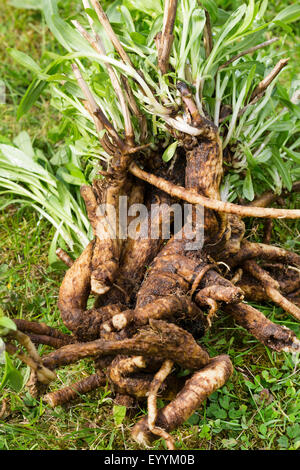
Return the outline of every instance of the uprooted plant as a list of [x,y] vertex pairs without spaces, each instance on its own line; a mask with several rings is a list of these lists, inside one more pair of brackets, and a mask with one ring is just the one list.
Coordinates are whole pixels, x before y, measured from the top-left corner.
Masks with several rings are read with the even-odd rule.
[[[63,91],[52,84],[57,101],[68,102],[68,120],[73,115],[84,135],[97,132],[103,165],[92,185],[80,188],[94,237],[75,261],[60,249],[57,254],[69,267],[59,291],[59,307],[64,324],[73,334],[67,335],[46,325],[20,319],[14,320],[18,330],[8,333],[7,352],[16,352],[15,339],[29,352],[18,356],[32,368],[31,389],[43,393],[55,369],[87,357],[95,358],[96,374],[63,389],[45,394],[44,399],[53,407],[67,402],[77,396],[109,383],[119,402],[129,407],[137,400],[148,400],[148,415],[133,427],[132,436],[138,443],[147,445],[159,437],[166,440],[168,448],[175,448],[170,433],[190,416],[206,398],[229,379],[233,370],[229,357],[223,354],[212,359],[197,341],[211,325],[218,310],[230,313],[235,321],[265,345],[276,351],[299,352],[300,342],[292,331],[269,320],[246,301],[272,301],[296,319],[300,320],[300,256],[268,243],[269,223],[265,243],[252,243],[245,239],[244,217],[262,217],[268,221],[278,217],[300,219],[300,210],[268,207],[279,198],[278,181],[282,177],[288,190],[298,191],[297,171],[293,172],[293,163],[299,156],[294,150],[295,142],[289,133],[280,143],[285,159],[290,162],[287,176],[279,149],[275,147],[277,121],[287,122],[298,101],[296,92],[274,116],[270,118],[271,97],[279,73],[287,65],[287,59],[280,59],[258,83],[256,71],[260,60],[249,67],[246,57],[271,45],[276,39],[261,40],[263,7],[250,2],[248,7],[243,5],[212,34],[210,14],[193,0],[179,2],[167,0],[162,18],[152,24],[148,42],[143,44],[140,33],[131,36],[125,31],[114,31],[105,12],[97,0],[83,0],[86,18],[73,22],[76,32],[66,27],[56,33],[71,53],[55,61],[66,66],[71,61],[77,85],[66,71]],[[146,234],[142,232],[140,218],[136,237],[125,237],[120,219],[122,197],[127,197],[130,206],[141,203],[147,208],[159,202],[161,210],[151,214]],[[244,189],[251,203],[235,204],[221,199],[221,184],[225,171],[227,184],[235,172],[247,169],[244,154],[253,170],[254,184],[249,168],[244,173]],[[183,200],[193,207],[188,217],[180,216],[182,224],[178,226],[173,205],[183,205]],[[32,343],[46,344],[56,349],[38,360]],[[260,181],[271,181],[269,190],[254,199],[253,188]],[[176,377],[176,365],[190,370],[188,379]],[[165,221],[174,218],[171,237],[166,236]],[[157,409],[157,395],[171,402],[163,408]],[[189,243],[203,233],[201,245],[196,248]],[[90,72],[82,62],[91,59],[94,68]],[[93,308],[86,308],[91,294],[95,298]],[[265,161],[274,158],[274,166],[264,167]],[[107,81],[103,86],[97,82],[97,76]],[[203,217],[198,217],[197,210],[204,207]],[[159,236],[150,236],[154,225]],[[131,212],[125,230],[134,218]],[[121,8],[129,23],[128,11]]]

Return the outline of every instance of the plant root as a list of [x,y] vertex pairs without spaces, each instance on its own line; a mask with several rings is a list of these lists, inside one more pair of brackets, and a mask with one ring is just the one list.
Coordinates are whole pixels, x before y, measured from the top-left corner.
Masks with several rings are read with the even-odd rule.
[[71,344],[73,342],[71,341],[65,341],[61,339],[57,338],[54,338],[50,336],[42,335],[38,335],[30,333],[27,333],[31,341],[35,344],[42,344],[47,345],[56,349],[58,349],[62,347],[67,344]]
[[274,350],[279,352],[282,351],[291,353],[300,351],[300,343],[293,331],[283,326],[278,325],[272,322],[268,319],[258,310],[247,304],[241,303],[234,305],[229,305],[222,307],[226,312],[230,313],[236,322],[238,324],[244,328],[249,332],[263,344]]
[[150,386],[147,403],[148,405],[148,427],[150,432],[155,435],[166,440],[167,448],[170,450],[174,450],[175,448],[173,440],[169,434],[160,427],[154,426],[157,418],[157,394],[162,384],[167,377],[171,372],[173,366],[173,362],[167,359],[162,365],[159,371],[156,373]]
[[[168,433],[176,428],[189,418],[196,409],[198,409],[206,398],[225,383],[233,373],[233,369],[229,356],[223,355],[211,359],[207,365],[197,372],[188,380],[183,388],[172,402],[157,412],[156,425],[164,430]],[[134,426],[132,432],[132,438],[141,445],[149,446],[156,436],[151,433],[148,424],[148,417],[145,417]]]
[[[54,369],[87,358],[94,359],[96,373],[60,390],[47,394],[43,399],[53,407],[66,403],[80,395],[108,384],[115,395],[116,402],[131,407],[148,397],[148,415],[139,421],[132,430],[132,438],[141,445],[149,445],[157,438],[164,438],[169,449],[175,449],[170,433],[197,410],[206,398],[228,380],[233,371],[229,356],[223,355],[211,358],[198,342],[210,326],[218,311],[229,313],[237,323],[265,345],[274,350],[292,353],[300,352],[300,343],[293,331],[270,321],[258,310],[242,301],[273,302],[300,320],[300,255],[270,245],[273,218],[300,219],[300,209],[284,209],[276,194],[268,191],[246,206],[221,201],[220,188],[224,168],[222,147],[226,147],[229,135],[224,125],[225,140],[222,144],[217,124],[224,118],[215,115],[215,125],[201,103],[203,83],[199,85],[196,100],[192,89],[185,80],[175,82],[173,72],[166,76],[173,64],[171,57],[177,0],[167,0],[165,4],[162,30],[155,38],[158,59],[159,85],[170,82],[177,93],[176,103],[170,108],[164,89],[157,102],[155,87],[148,86],[146,77],[134,69],[132,61],[114,31],[105,12],[97,0],[90,1],[105,32],[121,59],[118,70],[108,58],[89,11],[89,1],[83,0],[91,33],[74,20],[75,28],[102,57],[123,116],[124,132],[118,130],[98,104],[77,65],[72,65],[75,77],[84,96],[83,104],[94,122],[101,146],[110,157],[109,163],[91,185],[82,185],[81,192],[94,237],[74,262],[61,248],[56,255],[69,267],[60,286],[58,305],[64,325],[72,334],[65,334],[44,324],[19,319],[15,320],[18,330],[11,333],[5,345],[6,349],[32,368],[28,385],[34,394],[42,393],[55,376]],[[165,128],[178,144],[171,164],[161,161],[165,144],[160,137],[164,131],[148,141],[147,119],[135,101],[142,92],[146,106],[153,94],[153,114],[164,120]],[[252,105],[257,102],[288,61],[283,58],[248,97],[246,106],[237,113],[237,119]],[[244,217],[261,217],[265,219],[264,243],[251,243],[246,239]],[[211,56],[213,41],[209,13],[205,10],[204,45],[206,57]],[[241,52],[221,65],[218,69],[223,69],[239,58],[271,44],[275,38]],[[32,342],[52,346],[55,350],[40,358]],[[147,214],[136,220],[131,208],[141,204],[147,207]],[[124,195],[129,201],[127,224],[122,223],[122,203]],[[177,377],[178,366],[190,371],[189,378]],[[157,411],[157,396],[171,402]],[[182,212],[185,201],[192,205],[190,213]],[[27,352],[21,351],[13,344],[15,339]],[[300,182],[294,182],[293,191],[300,191]],[[274,203],[282,206],[278,208],[268,207]],[[159,209],[152,213],[153,205]]]
[[27,354],[23,353],[24,352],[19,353],[17,347],[10,343],[5,343],[6,350],[12,354],[17,354],[17,357],[23,362],[31,368],[32,376],[36,377],[36,381],[42,384],[47,385],[52,381],[56,379],[56,375],[53,371],[48,368],[44,366],[43,362],[29,336],[17,330],[15,331],[11,331],[8,336],[8,340],[15,340],[26,350]]
[[207,352],[202,349],[196,342],[191,334],[176,325],[159,320],[151,320],[148,326],[142,329],[131,338],[120,340],[105,341],[100,339],[90,342],[68,345],[52,352],[43,358],[43,364],[52,370],[60,366],[73,363],[80,359],[87,357],[93,357],[103,355],[119,354],[140,355],[147,357],[155,357],[159,362],[169,358],[182,367],[194,370],[198,369],[207,363],[209,359]]
[[44,323],[35,322],[22,319],[13,319],[19,331],[29,334],[43,335],[58,339],[67,344],[74,342],[75,338],[70,335],[64,334],[58,330],[49,326]]
[[67,266],[70,267],[72,266],[74,262],[73,260],[63,249],[59,248],[56,250],[56,254],[59,259]]
[[284,309],[288,313],[289,313],[293,316],[298,320],[300,320],[300,309],[295,305],[283,296],[279,291],[280,287],[278,282],[275,280],[253,260],[249,260],[244,263],[245,269],[250,272],[251,275],[259,281],[261,282],[269,298],[275,303]]
[[218,212],[222,212],[228,214],[234,214],[243,217],[281,218],[297,219],[300,218],[300,210],[294,209],[283,209],[267,208],[252,206],[241,206],[231,203],[210,199],[193,191],[172,183],[162,178],[146,172],[139,167],[136,163],[132,162],[129,167],[129,171],[135,176],[169,194],[171,197],[180,199],[191,204],[200,205]]
[[79,397],[80,395],[85,394],[100,387],[105,386],[107,382],[107,379],[105,375],[100,373],[95,373],[69,386],[54,392],[49,393],[44,396],[42,400],[47,403],[53,408],[57,406],[65,404]]

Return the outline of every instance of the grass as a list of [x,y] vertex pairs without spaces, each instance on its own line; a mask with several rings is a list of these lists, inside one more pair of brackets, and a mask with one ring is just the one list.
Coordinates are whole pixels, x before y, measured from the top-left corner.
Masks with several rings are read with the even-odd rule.
[[[235,368],[234,375],[224,387],[213,394],[202,408],[174,433],[177,449],[296,449],[300,447],[299,396],[299,376],[296,359],[290,355],[271,352],[220,312],[212,330],[202,339],[210,355],[229,353]],[[54,409],[31,397],[24,387],[19,394],[7,387],[2,392],[0,400],[7,399],[7,409],[0,421],[0,449],[38,450],[51,449],[134,449],[138,447],[130,439],[130,427],[147,410],[143,406],[138,412],[124,418],[118,414],[123,410],[114,406],[109,390],[97,391],[85,396],[67,406]],[[0,304],[5,313],[12,317],[21,317],[45,322],[52,326],[58,326],[64,331],[57,306],[58,288],[65,272],[60,266],[52,267],[48,265],[48,251],[54,232],[50,225],[29,207],[11,205],[0,214],[0,249],[1,253],[0,272]],[[7,87],[7,103],[0,106],[3,117],[0,123],[0,140],[11,139],[21,130],[27,130],[36,145],[46,150],[48,145],[58,145],[52,138],[54,128],[61,117],[50,108],[46,94],[24,119],[16,122],[16,107],[31,79],[30,74],[14,64],[6,52],[6,47],[16,47],[39,62],[46,50],[54,50],[58,47],[37,11],[13,9],[5,0],[0,4],[1,23],[0,78],[4,79]],[[273,233],[273,243],[297,251],[300,245],[299,231],[295,222],[276,221]],[[86,360],[59,370],[57,381],[50,387],[54,390],[78,380],[93,372],[92,363]],[[282,310],[270,304],[264,306],[262,311],[272,320],[289,327],[299,334],[299,325],[285,315]],[[262,224],[258,222],[249,228],[248,237],[254,241],[259,241],[262,234]],[[76,9],[76,1],[64,1],[65,17]],[[26,383],[27,369],[18,364]],[[294,56],[292,70],[300,69]],[[293,197],[286,203],[291,207],[297,202]],[[39,346],[40,354],[47,351],[47,346]],[[160,450],[165,445],[159,441],[155,447]]]

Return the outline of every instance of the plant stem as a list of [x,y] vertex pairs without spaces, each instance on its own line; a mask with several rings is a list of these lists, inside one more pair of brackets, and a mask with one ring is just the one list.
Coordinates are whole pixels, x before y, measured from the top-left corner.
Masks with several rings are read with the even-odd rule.
[[279,73],[287,64],[289,60],[289,58],[285,58],[287,59],[281,59],[275,66],[272,70],[257,86],[252,93],[250,97],[250,102],[256,98],[257,96],[261,96],[267,88],[276,77]]
[[163,24],[163,28],[160,39],[159,43],[158,54],[158,64],[162,75],[166,74],[168,70],[169,66],[169,60],[171,49],[173,43],[174,37],[173,32],[176,15],[177,7],[177,0],[166,0],[165,3]]
[[246,50],[241,52],[235,56],[228,60],[223,64],[219,66],[218,70],[220,70],[226,67],[241,57],[251,53],[255,52],[255,51],[268,46],[279,40],[280,39],[276,37],[271,39],[252,47]]

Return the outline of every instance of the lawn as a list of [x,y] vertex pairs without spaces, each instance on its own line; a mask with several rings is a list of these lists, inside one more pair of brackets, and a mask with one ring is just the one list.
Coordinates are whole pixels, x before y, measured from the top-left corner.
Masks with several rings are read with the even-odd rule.
[[[233,376],[226,385],[209,397],[204,406],[191,416],[188,421],[174,432],[177,449],[298,449],[300,445],[300,408],[298,358],[284,353],[278,354],[266,348],[220,311],[212,328],[202,340],[210,355],[229,354],[235,369]],[[103,389],[84,396],[66,406],[52,409],[42,401],[32,398],[25,386],[17,393],[6,385],[1,391],[0,404],[6,403],[6,409],[0,415],[0,449],[16,450],[77,449],[135,449],[139,447],[130,439],[130,428],[147,409],[141,408],[124,417],[122,407],[115,406],[109,390]],[[28,205],[10,204],[0,211],[0,305],[5,314],[13,318],[23,318],[44,322],[65,332],[57,306],[58,289],[66,269],[61,264],[49,265],[48,253],[55,231],[50,224]],[[15,63],[6,50],[13,47],[28,54],[39,63],[44,60],[46,51],[59,52],[60,48],[48,30],[39,11],[12,7],[8,0],[2,0],[0,7],[1,24],[0,29],[0,77],[6,84],[6,102],[1,105],[0,142],[9,144],[22,129],[28,132],[35,147],[40,149],[49,157],[59,145],[55,131],[61,116],[50,106],[47,91],[26,116],[17,122],[16,115],[17,107],[32,78],[31,74]],[[281,221],[274,222],[272,243],[300,253],[300,233],[297,221]],[[92,361],[86,360],[59,370],[57,381],[51,384],[51,390],[55,390],[93,373]],[[282,75],[281,84],[287,84],[300,73],[300,49],[295,46],[300,38],[299,25],[293,25],[294,37],[286,41],[287,54],[290,58],[290,68]],[[273,304],[265,304],[263,313],[276,323],[285,325],[299,334],[299,325]],[[264,225],[257,219],[248,231],[248,240],[261,241]],[[79,0],[62,1],[64,18],[75,14],[79,7]],[[299,197],[292,195],[284,201],[286,207],[299,207]],[[18,367],[24,377],[24,385],[28,376],[28,369],[18,362]],[[278,3],[270,2],[269,11],[280,10]],[[12,196],[6,195],[0,199],[0,207]],[[218,2],[232,9],[235,2]],[[38,346],[41,355],[49,350],[46,346]],[[162,449],[165,445],[159,440],[155,448]],[[0,363],[0,380],[4,368]]]

